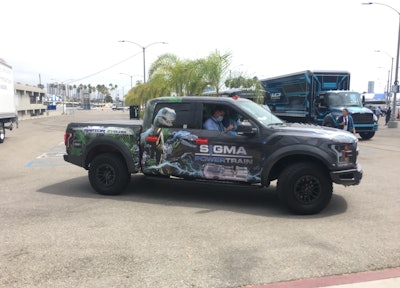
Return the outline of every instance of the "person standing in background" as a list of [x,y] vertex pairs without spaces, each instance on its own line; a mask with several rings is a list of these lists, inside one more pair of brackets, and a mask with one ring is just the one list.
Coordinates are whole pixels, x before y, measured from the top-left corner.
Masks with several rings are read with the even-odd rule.
[[356,131],[354,126],[354,122],[352,117],[349,113],[347,108],[345,108],[342,110],[342,114],[338,119],[338,128],[350,132],[354,134],[356,134]]
[[379,123],[379,120],[383,113],[382,112],[380,106],[378,106],[375,110],[375,115],[377,116],[378,120]]
[[385,120],[385,125],[387,125],[390,120],[391,114],[391,107],[389,106],[386,113]]

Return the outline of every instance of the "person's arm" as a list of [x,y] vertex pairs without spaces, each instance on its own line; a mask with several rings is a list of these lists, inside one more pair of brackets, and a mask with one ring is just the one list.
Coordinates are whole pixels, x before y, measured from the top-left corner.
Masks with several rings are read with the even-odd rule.
[[209,118],[204,122],[203,127],[204,129],[212,131],[219,131],[219,129],[218,124],[211,118]]
[[343,116],[339,116],[338,121],[338,125],[342,127],[345,125],[344,121],[344,117]]
[[232,130],[234,127],[232,124],[229,124],[228,127],[225,128],[224,131],[225,134]]
[[352,119],[348,122],[351,122],[351,126],[353,134],[356,134],[356,130],[354,125],[354,121],[352,117],[349,119]]
[[219,129],[215,129],[214,125],[215,126],[212,120],[212,119],[209,118],[204,122],[203,127],[204,129],[209,130],[217,130]]

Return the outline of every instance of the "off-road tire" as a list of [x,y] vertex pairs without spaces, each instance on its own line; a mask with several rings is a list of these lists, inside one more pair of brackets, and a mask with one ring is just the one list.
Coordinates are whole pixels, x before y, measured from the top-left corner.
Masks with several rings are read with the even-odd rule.
[[279,196],[281,200],[290,210],[296,214],[306,215],[315,214],[319,212],[325,208],[331,200],[333,189],[332,182],[326,169],[318,165],[310,163],[301,162],[299,163],[292,164],[284,169],[278,177],[277,190]]
[[88,174],[90,183],[93,189],[100,194],[105,195],[117,195],[125,190],[130,181],[130,174],[128,171],[126,164],[124,160],[120,155],[108,153],[98,155],[90,164]]

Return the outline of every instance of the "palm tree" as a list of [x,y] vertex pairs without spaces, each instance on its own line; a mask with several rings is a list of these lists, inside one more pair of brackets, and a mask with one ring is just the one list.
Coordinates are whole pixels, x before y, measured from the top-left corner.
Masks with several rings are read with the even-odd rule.
[[178,96],[193,95],[200,95],[204,90],[207,85],[214,87],[217,94],[224,83],[230,63],[231,55],[232,54],[228,53],[221,55],[217,50],[204,59],[190,60],[181,60],[176,55],[170,54],[161,55],[151,66],[149,70],[149,82],[137,85],[129,91],[126,97],[126,103],[129,105],[136,105],[145,103],[149,99],[173,94]]
[[74,93],[74,101],[77,97],[77,88],[76,84],[73,85]]
[[202,74],[202,69],[199,69],[200,61],[196,60],[182,60],[172,54],[164,54],[155,61],[151,67],[150,72],[150,84],[152,80],[157,80],[157,86],[159,86],[161,77],[166,86],[164,90],[170,94],[174,94],[179,96],[190,95],[196,95],[201,93],[206,84],[203,79]]
[[232,58],[230,51],[222,55],[220,53],[217,49],[215,52],[211,54],[205,59],[201,63],[200,67],[202,67],[202,71],[205,80],[209,85],[215,89],[217,96],[221,88],[224,83],[224,81],[227,77],[228,71],[231,61],[231,56]]

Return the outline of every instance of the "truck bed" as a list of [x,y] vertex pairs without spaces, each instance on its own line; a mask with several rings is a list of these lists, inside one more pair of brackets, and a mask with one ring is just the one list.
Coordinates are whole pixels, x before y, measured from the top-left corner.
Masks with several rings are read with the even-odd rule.
[[0,113],[0,120],[3,122],[8,122],[15,121],[17,117],[16,113],[9,112],[11,113]]
[[75,122],[71,122],[68,126],[75,127],[90,125],[97,125],[116,126],[141,126],[143,122],[142,120],[93,120],[95,121]]

